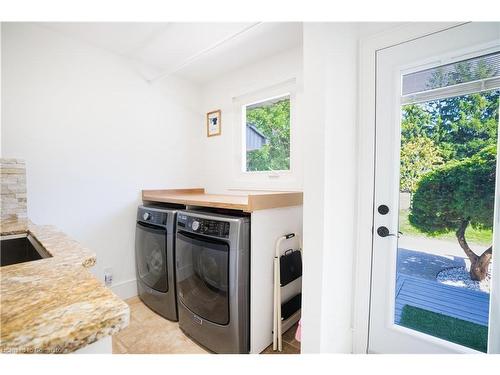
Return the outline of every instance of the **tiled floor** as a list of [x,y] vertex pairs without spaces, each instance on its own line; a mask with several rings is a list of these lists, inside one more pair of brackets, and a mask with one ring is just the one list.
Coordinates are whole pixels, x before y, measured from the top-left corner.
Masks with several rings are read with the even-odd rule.
[[[130,323],[128,327],[113,336],[113,354],[204,354],[208,353],[205,349],[201,347],[187,337],[178,327],[178,323],[172,322],[158,315],[143,304],[138,297],[134,297],[125,301],[130,307],[131,314]],[[283,335],[283,354],[300,354],[300,343],[295,340],[294,336],[296,327],[294,326]],[[262,354],[267,354],[278,353],[273,351],[271,345]]]
[[170,321],[162,317],[151,310],[137,297],[134,297],[125,301],[130,307],[131,316],[129,326],[113,336],[113,353],[146,354],[203,354],[208,352],[185,336],[178,326],[178,323]]
[[283,334],[282,339],[283,340],[282,345],[282,352],[274,351],[273,350],[271,345],[260,354],[300,354],[300,343],[295,338],[295,333],[297,328],[297,324],[296,324]]

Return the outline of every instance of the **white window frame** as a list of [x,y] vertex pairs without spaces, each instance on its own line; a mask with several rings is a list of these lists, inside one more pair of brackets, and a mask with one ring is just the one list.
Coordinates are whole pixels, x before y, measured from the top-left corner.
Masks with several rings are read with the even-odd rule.
[[[289,91],[281,94],[272,96],[248,103],[241,105],[241,124],[242,144],[241,151],[242,153],[241,158],[242,162],[241,165],[241,169],[243,173],[252,174],[264,174],[273,176],[277,174],[290,173],[292,172],[292,107],[292,95]],[[289,112],[290,124],[289,123],[290,130],[289,132],[290,136],[289,141],[290,145],[289,156],[289,169],[285,170],[276,170],[254,171],[247,171],[247,163],[246,156],[247,152],[246,137],[246,111],[247,107],[253,105],[276,99],[283,98],[287,97],[290,102],[290,114]]]
[[[294,190],[301,189],[300,166],[298,137],[296,135],[298,130],[296,126],[298,115],[298,89],[297,78],[293,77],[264,88],[256,89],[252,92],[240,95],[232,98],[233,106],[233,153],[234,157],[233,170],[233,177],[234,185],[229,190],[249,189],[254,190]],[[279,171],[246,171],[246,128],[242,125],[246,125],[246,117],[243,109],[247,106],[252,104],[259,103],[272,98],[287,96],[287,94],[290,98],[290,169]]]

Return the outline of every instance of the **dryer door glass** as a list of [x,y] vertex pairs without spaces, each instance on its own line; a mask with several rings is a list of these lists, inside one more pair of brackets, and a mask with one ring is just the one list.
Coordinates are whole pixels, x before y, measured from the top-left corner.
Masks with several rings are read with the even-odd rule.
[[183,304],[196,315],[203,319],[222,325],[229,324],[229,247],[226,242],[182,232],[178,232],[177,237],[176,251],[177,267],[177,277],[178,295]]
[[166,249],[166,242],[167,234],[165,228],[158,228],[145,225],[147,224],[137,223],[136,232],[136,255],[137,269],[140,279],[150,287],[161,292],[168,292],[167,270]]

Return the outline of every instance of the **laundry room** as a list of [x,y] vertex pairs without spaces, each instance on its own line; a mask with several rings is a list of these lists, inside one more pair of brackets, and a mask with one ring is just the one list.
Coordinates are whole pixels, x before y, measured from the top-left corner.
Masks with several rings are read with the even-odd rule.
[[[302,105],[302,23],[183,23],[2,23],[2,81],[4,96],[3,154],[16,158],[2,158],[2,172],[18,166],[25,194],[24,210],[1,213],[20,227],[5,234],[16,235],[40,224],[50,224],[94,253],[83,258],[94,263],[88,271],[118,298],[110,310],[115,333],[94,342],[83,340],[66,351],[175,354],[182,353],[300,353],[301,330],[303,177],[299,121]],[[95,322],[95,317],[75,327],[74,335]],[[15,108],[20,104],[34,106],[21,117]],[[50,352],[62,342],[47,342],[42,351]],[[279,134],[272,133],[274,121],[279,127]],[[10,336],[13,340],[21,333],[13,331]],[[1,345],[6,348],[11,344],[6,339]]]
[[[500,261],[495,259],[495,243],[500,243],[500,170],[497,159],[500,98],[500,21],[469,21],[406,21],[406,14],[388,19],[382,6],[380,17],[356,22],[358,12],[346,20],[327,20],[328,13],[282,19],[282,3],[277,17],[250,9],[245,16],[175,17],[165,10],[150,17],[99,17],[99,9],[84,19],[72,16],[3,18],[0,8],[1,89],[0,358],[98,358],[102,361],[159,361],[160,366],[178,361],[214,361],[217,371],[236,359],[242,375],[256,363],[285,363],[305,373],[325,359],[310,354],[500,354]],[[51,354],[107,354],[96,356],[55,356]],[[49,356],[16,356],[35,353]],[[289,372],[285,366],[272,371]]]

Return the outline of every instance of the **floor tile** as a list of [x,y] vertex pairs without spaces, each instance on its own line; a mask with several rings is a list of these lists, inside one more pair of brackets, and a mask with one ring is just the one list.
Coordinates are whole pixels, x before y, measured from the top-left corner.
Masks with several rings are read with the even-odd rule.
[[295,339],[295,336],[298,325],[298,323],[296,323],[287,331],[282,335],[283,342],[285,342],[296,348],[300,349],[300,342]]
[[113,336],[113,353],[148,354],[201,354],[208,352],[199,346],[182,333],[176,322],[172,322],[162,317],[151,310],[137,297],[134,297],[125,301],[129,305],[130,309],[131,317],[129,326],[124,329]]
[[[180,330],[177,322],[172,322],[157,314],[146,306],[138,297],[134,297],[125,301],[129,305],[130,309],[131,317],[129,326],[124,329],[113,336],[113,353],[120,354],[206,354],[209,352],[197,344],[193,341]],[[283,335],[283,352],[273,352],[272,345],[266,349],[263,353],[268,354],[300,354],[300,343],[297,342],[294,337],[296,329],[296,324]]]
[[296,348],[289,344],[283,341],[282,346],[282,350],[281,352],[277,351],[274,351],[272,345],[265,349],[261,354],[300,354],[300,349]]
[[128,353],[126,348],[122,342],[118,339],[119,338],[114,337],[112,339],[112,353],[115,354],[126,354]]

